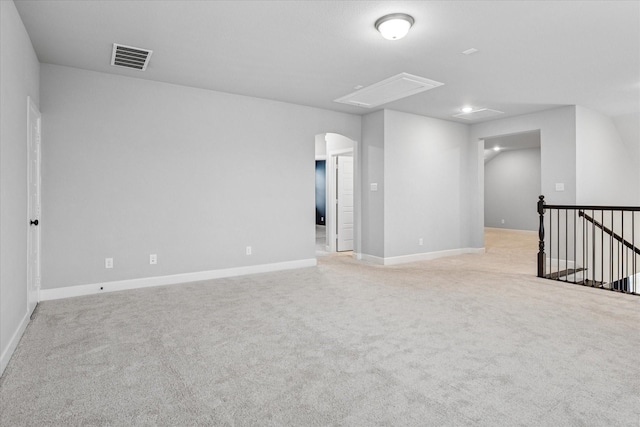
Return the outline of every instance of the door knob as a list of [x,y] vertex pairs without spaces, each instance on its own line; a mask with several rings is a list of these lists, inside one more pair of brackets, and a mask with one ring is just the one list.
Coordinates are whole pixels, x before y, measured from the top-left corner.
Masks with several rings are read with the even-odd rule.
[[37,218],[36,220],[32,220],[30,221],[30,225],[33,225],[38,226],[39,222]]

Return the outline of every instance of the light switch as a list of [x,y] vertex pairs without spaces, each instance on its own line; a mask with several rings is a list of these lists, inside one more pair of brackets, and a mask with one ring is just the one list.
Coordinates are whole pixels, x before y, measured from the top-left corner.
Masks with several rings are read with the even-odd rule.
[[555,190],[558,191],[564,191],[564,183],[556,183],[555,186]]
[[371,183],[370,186],[371,191],[377,191],[378,189],[378,184],[376,183]]

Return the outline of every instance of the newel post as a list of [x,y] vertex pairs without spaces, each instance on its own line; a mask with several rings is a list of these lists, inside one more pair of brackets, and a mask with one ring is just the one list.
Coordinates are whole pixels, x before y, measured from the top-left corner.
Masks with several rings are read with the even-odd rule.
[[544,195],[540,195],[539,200],[537,204],[537,211],[539,215],[539,250],[537,258],[537,277],[545,277],[546,262],[544,238],[545,237],[544,222],[544,212],[545,214],[544,205],[545,207],[544,199]]

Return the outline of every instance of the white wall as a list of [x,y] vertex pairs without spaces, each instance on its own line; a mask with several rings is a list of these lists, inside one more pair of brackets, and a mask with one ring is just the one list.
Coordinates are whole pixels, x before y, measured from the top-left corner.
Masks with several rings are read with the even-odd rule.
[[[630,139],[623,140],[614,120],[600,113],[577,105],[576,110],[576,154],[577,176],[577,204],[625,206],[630,205],[640,205],[638,194],[640,190],[640,160],[638,156],[638,141],[635,147]],[[624,118],[618,121],[628,136],[632,130],[632,119]]]
[[27,309],[27,231],[28,227],[27,212],[27,97],[31,97],[37,106],[39,102],[39,64],[29,38],[13,2],[9,1],[0,1],[0,184],[0,278],[0,374],[3,372],[28,322]]
[[[481,145],[479,141],[487,137],[513,134],[530,131],[540,130],[541,146],[541,190],[548,204],[576,204],[576,111],[575,106],[567,106],[530,114],[485,122],[472,125],[470,131],[469,143],[472,149],[477,150],[476,161],[469,164],[469,169],[475,176],[475,190],[470,194],[468,209],[471,213],[471,226],[469,232],[472,239],[472,247],[484,247],[484,177],[482,155],[483,150],[477,148]],[[563,183],[565,190],[561,192],[555,191],[555,183]]]
[[324,134],[320,134],[315,136],[315,159],[318,160],[324,160],[326,157],[326,150],[327,152],[326,145],[325,136]]
[[536,204],[541,191],[540,154],[540,148],[531,148],[502,151],[485,163],[485,204],[484,209],[485,226],[489,227],[500,228],[538,231],[539,219],[536,209]]
[[[316,135],[332,131],[359,140],[361,117],[283,103],[70,68],[42,64],[41,85],[44,143],[43,152],[43,210],[48,222],[43,229],[43,288],[47,289],[94,283],[277,263],[315,258],[314,195],[314,140]],[[105,257],[114,257],[114,269],[104,269]],[[149,266],[149,256],[158,253],[158,265]],[[245,246],[253,246],[253,256],[245,255]]]
[[638,181],[639,185],[636,205],[640,205],[640,113],[634,113],[618,116],[613,118],[613,121],[619,133],[621,140],[626,146],[630,153],[630,157],[636,162],[637,183]]
[[[385,210],[384,214],[385,230],[384,257],[395,257],[423,253],[429,253],[468,247],[461,233],[461,224],[468,220],[460,202],[468,181],[466,176],[468,171],[464,168],[468,135],[468,125],[389,110],[385,110],[384,131]],[[423,246],[419,245],[419,238],[423,238]]]
[[636,162],[636,181],[638,185],[635,205],[640,206],[640,112],[613,117],[614,122],[622,141],[627,147],[631,154],[631,158]]

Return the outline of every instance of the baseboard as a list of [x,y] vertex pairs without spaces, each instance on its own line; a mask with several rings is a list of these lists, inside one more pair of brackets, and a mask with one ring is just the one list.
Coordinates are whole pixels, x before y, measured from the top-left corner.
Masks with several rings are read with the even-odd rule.
[[358,254],[359,259],[379,265],[394,265],[427,260],[432,260],[444,257],[466,254],[481,254],[485,253],[485,248],[462,248],[460,249],[456,249],[424,253],[412,254],[403,256],[389,257],[381,257],[364,254]]
[[27,313],[21,321],[17,329],[14,334],[11,338],[6,349],[2,353],[0,357],[0,377],[3,373],[7,366],[21,339],[23,334],[29,323],[30,319],[30,313]]
[[41,289],[40,294],[41,301],[53,300],[109,292],[167,285],[223,278],[252,274],[263,273],[316,266],[318,261],[314,258],[292,261],[233,268],[197,272],[126,280],[82,285],[50,289]]
[[512,229],[508,228],[492,227],[484,227],[485,229],[492,230],[500,231],[519,232],[529,234],[533,233],[537,234],[539,232],[536,230],[532,230]]
[[384,259],[385,258],[372,255],[361,253],[356,254],[356,259],[360,260],[374,264],[380,265],[384,265]]

